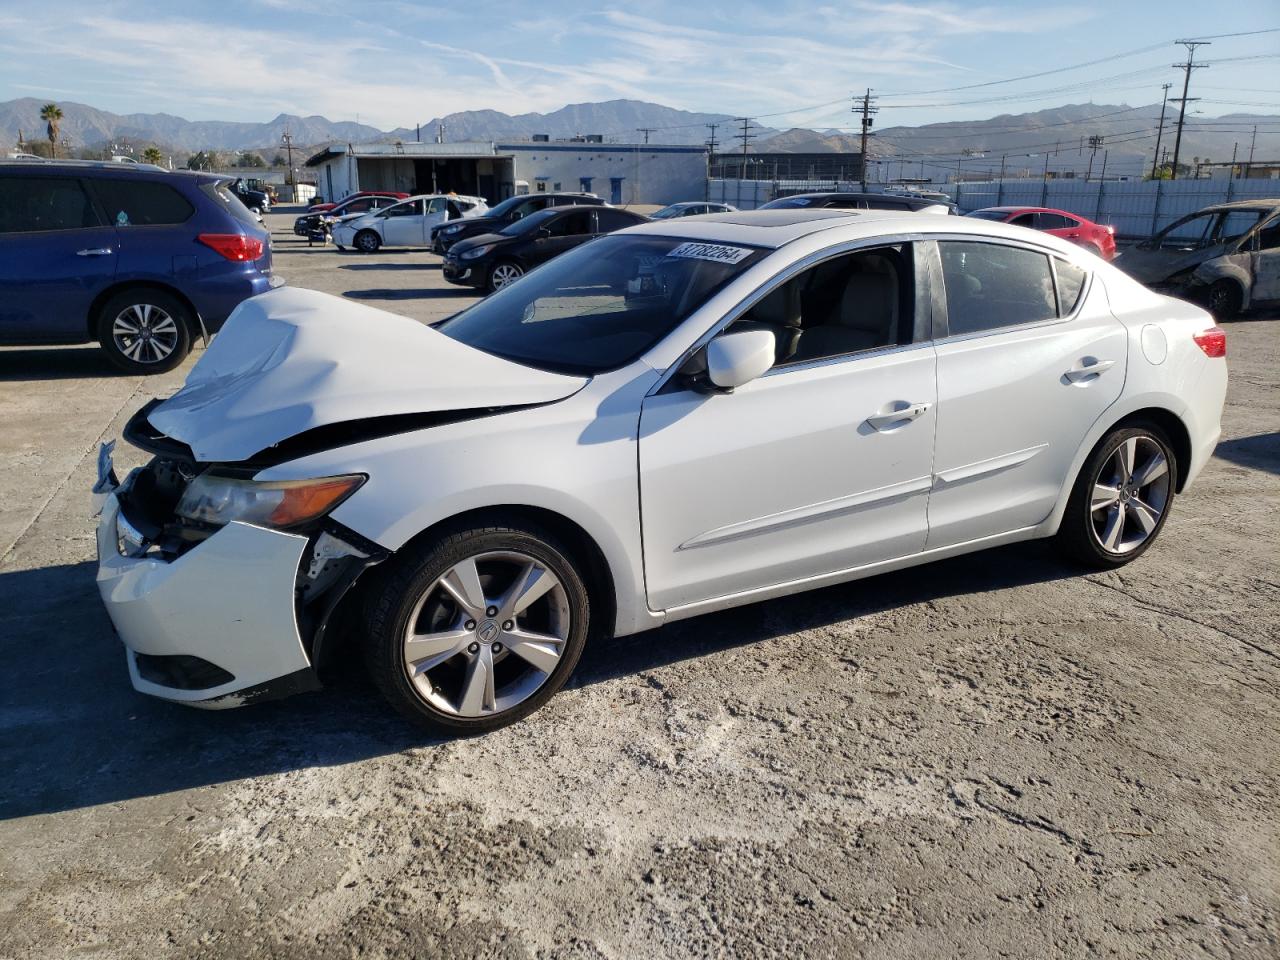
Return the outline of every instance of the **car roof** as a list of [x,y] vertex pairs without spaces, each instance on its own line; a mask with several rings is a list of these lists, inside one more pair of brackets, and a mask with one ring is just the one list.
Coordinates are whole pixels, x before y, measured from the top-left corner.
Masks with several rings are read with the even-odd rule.
[[34,170],[56,171],[63,170],[83,173],[89,170],[107,171],[138,175],[194,173],[198,171],[171,171],[156,165],[140,163],[123,163],[115,161],[75,160],[50,160],[42,158],[37,163],[29,159],[13,158],[0,158],[0,169],[17,169],[29,174]]
[[[978,237],[1007,238],[1026,243],[1029,230],[999,222],[961,217],[921,216],[914,212],[888,210],[772,209],[712,214],[691,218],[652,221],[626,230],[627,234],[641,234],[716,243],[734,243],[773,249],[818,232],[839,229],[851,240],[910,234],[973,234]],[[1049,234],[1035,233],[1039,243],[1065,252],[1079,249]]]
[[1280,206],[1280,199],[1257,199],[1230,202],[1210,205],[1193,212],[1200,213],[1214,211],[1245,210],[1257,210],[1262,211],[1273,210]]
[[1088,219],[1082,216],[1063,209],[1034,206],[1016,206],[1006,205],[981,208],[971,212],[995,211],[1009,213],[1019,213],[1040,212],[1057,214],[1080,220]]
[[778,200],[811,199],[852,198],[874,200],[886,199],[916,204],[922,207],[944,204],[950,202],[927,197],[911,196],[903,194],[896,194],[864,192],[822,191],[816,192],[796,194],[774,198]]

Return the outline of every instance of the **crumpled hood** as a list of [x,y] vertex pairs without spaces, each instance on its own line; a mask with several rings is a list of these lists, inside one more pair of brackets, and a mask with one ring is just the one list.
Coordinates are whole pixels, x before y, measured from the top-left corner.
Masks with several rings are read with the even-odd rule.
[[191,371],[183,388],[152,411],[147,419],[159,431],[190,446],[198,461],[237,462],[304,431],[330,424],[392,415],[466,410],[550,402],[568,397],[585,385],[587,379],[542,371],[498,358],[458,342],[414,320],[311,290],[282,287],[242,302]]
[[1226,250],[1227,244],[1216,244],[1202,249],[1190,251],[1131,248],[1122,252],[1113,262],[1115,266],[1142,283],[1159,283],[1176,274],[1206,261],[1222,256]]

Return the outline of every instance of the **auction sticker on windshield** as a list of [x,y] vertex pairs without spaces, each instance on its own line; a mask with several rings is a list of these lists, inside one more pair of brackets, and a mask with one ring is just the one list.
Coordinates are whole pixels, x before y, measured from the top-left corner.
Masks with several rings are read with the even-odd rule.
[[668,253],[666,257],[674,257],[707,260],[732,265],[738,263],[753,253],[752,249],[717,244],[696,242],[687,242],[679,245]]

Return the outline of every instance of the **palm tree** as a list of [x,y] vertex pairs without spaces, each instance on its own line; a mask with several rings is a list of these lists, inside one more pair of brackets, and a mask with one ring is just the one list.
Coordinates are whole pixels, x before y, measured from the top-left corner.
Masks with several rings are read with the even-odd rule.
[[56,157],[56,153],[60,122],[63,118],[63,112],[56,103],[50,102],[43,106],[39,117],[47,123],[47,134],[50,144],[51,156]]
[[162,152],[156,146],[152,146],[145,149],[141,157],[145,163],[156,165],[161,165],[163,160]]

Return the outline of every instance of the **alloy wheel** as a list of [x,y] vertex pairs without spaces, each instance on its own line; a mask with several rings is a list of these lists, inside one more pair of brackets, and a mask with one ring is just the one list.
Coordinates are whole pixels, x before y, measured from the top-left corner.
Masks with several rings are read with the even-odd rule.
[[506,263],[495,265],[491,274],[492,287],[497,290],[502,288],[519,278],[524,273],[517,265]]
[[1094,481],[1090,503],[1091,527],[1098,544],[1111,554],[1127,554],[1137,549],[1153,535],[1169,502],[1171,477],[1167,455],[1161,445],[1150,436],[1130,436],[1122,441],[1112,454],[1104,460]]
[[179,332],[176,321],[164,310],[157,306],[149,304],[134,304],[127,307],[118,314],[112,323],[112,337],[115,345],[121,354],[131,360],[145,364],[162,362],[172,354],[179,342]]
[[571,633],[570,605],[564,585],[542,561],[514,550],[479,553],[455,564],[432,582],[415,604],[403,636],[403,666],[416,691],[430,706],[447,715],[471,718],[492,716],[515,708],[543,686],[559,663]]

